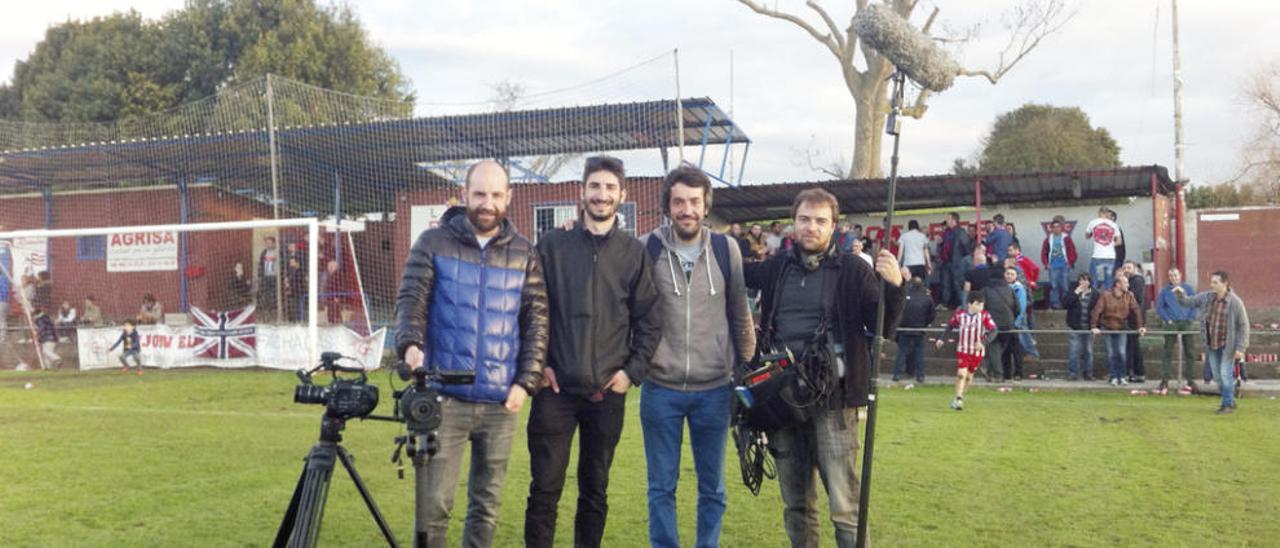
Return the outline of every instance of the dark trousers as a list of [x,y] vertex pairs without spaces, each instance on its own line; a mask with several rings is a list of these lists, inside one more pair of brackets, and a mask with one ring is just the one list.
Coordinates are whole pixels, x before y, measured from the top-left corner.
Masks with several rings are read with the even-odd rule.
[[546,388],[535,395],[527,429],[532,478],[525,516],[525,545],[530,548],[551,548],[554,544],[558,503],[563,490],[575,430],[581,430],[577,475],[579,492],[575,522],[574,546],[600,547],[608,509],[606,493],[610,468],[624,422],[626,395],[606,391],[602,401],[594,402],[585,397],[557,394]]
[[988,375],[991,380],[997,380],[1003,377],[1001,362],[1004,350],[1008,343],[1016,344],[1016,339],[1011,341],[1001,329],[993,340],[986,347],[986,354],[984,358],[984,366]]
[[1018,339],[1019,335],[1015,333],[1008,333],[1002,332],[997,334],[997,339],[1000,339],[1001,345],[1001,353],[1002,375],[1003,379],[1007,380],[1014,376],[1018,377],[1022,377],[1023,373],[1023,361],[1024,353]]
[[1140,343],[1140,337],[1136,334],[1130,334],[1126,336],[1126,366],[1128,373],[1131,377],[1145,377],[1145,365]]

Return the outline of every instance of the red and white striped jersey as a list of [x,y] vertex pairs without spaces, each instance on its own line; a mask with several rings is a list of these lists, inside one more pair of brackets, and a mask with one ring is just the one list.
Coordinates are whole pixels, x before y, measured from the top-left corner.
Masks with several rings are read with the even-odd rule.
[[977,314],[972,314],[962,308],[956,310],[948,322],[945,337],[949,335],[954,331],[958,332],[957,353],[979,356],[985,356],[985,339],[988,333],[994,333],[997,329],[995,324],[988,312],[984,310]]

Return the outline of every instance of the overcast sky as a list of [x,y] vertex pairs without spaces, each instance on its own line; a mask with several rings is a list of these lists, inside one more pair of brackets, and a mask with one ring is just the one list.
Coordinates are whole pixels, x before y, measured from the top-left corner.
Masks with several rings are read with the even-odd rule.
[[[757,15],[733,0],[562,1],[370,0],[352,3],[374,40],[398,60],[419,95],[419,115],[484,109],[474,102],[493,96],[492,85],[503,80],[521,83],[531,95],[578,85],[662,55],[655,61],[594,86],[546,96],[526,106],[557,106],[562,102],[613,102],[665,98],[675,94],[675,67],[668,52],[678,47],[682,96],[709,96],[727,110],[730,105],[730,51],[734,57],[733,116],[753,141],[745,172],[748,183],[823,179],[803,164],[799,151],[812,147],[825,158],[849,157],[852,147],[852,105],[833,57],[805,33],[790,24]],[[979,79],[962,79],[949,91],[934,97],[923,120],[909,122],[903,133],[901,169],[905,175],[946,173],[955,157],[972,157],[996,116],[1028,102],[1081,107],[1096,124],[1107,128],[1122,147],[1121,161],[1128,165],[1161,164],[1173,169],[1170,1],[1166,0],[1074,0],[1078,15],[1063,29],[1050,37],[995,87]],[[1187,177],[1198,183],[1216,182],[1233,175],[1254,119],[1239,91],[1249,75],[1265,63],[1280,60],[1280,41],[1275,32],[1280,3],[1268,0],[1183,0],[1180,5]],[[0,20],[0,74],[7,82],[14,61],[27,57],[49,24],[133,8],[152,18],[181,6],[180,0],[89,1],[48,0],[9,4]],[[979,36],[959,54],[963,64],[971,68],[992,67],[1006,38],[1000,15],[1018,0],[933,0],[941,9],[939,21],[957,29],[983,22]],[[847,25],[852,2],[827,2],[838,25]],[[776,5],[804,14],[803,1],[777,0]]]

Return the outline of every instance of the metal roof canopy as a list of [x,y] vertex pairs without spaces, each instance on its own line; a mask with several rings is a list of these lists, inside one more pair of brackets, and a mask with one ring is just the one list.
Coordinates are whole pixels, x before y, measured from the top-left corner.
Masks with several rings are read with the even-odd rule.
[[[972,206],[977,203],[980,188],[981,204],[1009,204],[1114,198],[1151,195],[1153,191],[1167,195],[1175,192],[1176,186],[1162,165],[1142,166],[1039,173],[961,176],[951,175],[900,177],[898,181],[896,208],[900,210]],[[713,214],[727,222],[738,222],[784,218],[789,217],[794,196],[804,188],[820,187],[832,192],[839,200],[842,214],[885,211],[887,205],[888,179],[839,180],[752,185],[716,189],[714,197]]]
[[[675,99],[644,102],[297,127],[278,127],[275,132],[282,172],[281,194],[292,208],[323,211],[331,209],[333,193],[306,191],[342,178],[342,204],[357,205],[361,200],[347,193],[389,198],[403,188],[443,182],[418,165],[428,162],[678,147]],[[265,128],[234,132],[175,136],[159,139],[84,144],[0,152],[0,193],[46,191],[56,186],[61,189],[109,188],[124,183],[174,184],[180,182],[212,181],[231,190],[254,194],[270,187],[261,177],[270,167],[269,133]],[[750,139],[710,98],[683,99],[684,144],[715,145],[741,143],[749,146]]]

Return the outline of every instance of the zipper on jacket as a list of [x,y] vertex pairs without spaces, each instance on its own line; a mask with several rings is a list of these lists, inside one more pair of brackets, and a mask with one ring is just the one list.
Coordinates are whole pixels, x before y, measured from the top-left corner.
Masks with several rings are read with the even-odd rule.
[[[685,342],[684,346],[685,354],[685,372],[682,387],[682,391],[687,391],[688,382],[691,366],[690,352],[691,306],[692,281],[697,270],[697,263],[696,259],[693,269],[687,279],[686,291],[685,292],[686,310],[684,331],[685,335]],[[668,260],[671,261],[671,254],[668,254]]]
[[590,372],[593,389],[602,386],[596,365],[597,348],[596,333],[596,314],[599,307],[596,281],[599,249],[594,235],[584,228],[583,232],[592,248],[592,262],[588,277],[588,294],[591,298],[591,308],[592,312],[588,332],[588,345],[590,349],[590,359],[584,364]]
[[[482,374],[481,368],[485,366],[485,361],[481,354],[483,346],[482,341],[484,333],[480,318],[484,318],[486,286],[485,281],[487,262],[487,246],[480,248],[480,255],[479,290],[478,303],[475,348],[474,355],[476,359],[473,372],[478,375]],[[473,388],[473,397],[475,396]]]

